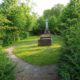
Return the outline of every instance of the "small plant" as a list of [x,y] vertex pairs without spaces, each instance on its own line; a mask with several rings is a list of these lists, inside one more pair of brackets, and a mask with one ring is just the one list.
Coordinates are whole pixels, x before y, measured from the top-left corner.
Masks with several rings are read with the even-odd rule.
[[7,58],[5,54],[2,50],[2,48],[0,48],[0,80],[15,80],[14,70],[15,66],[12,62],[13,61],[11,61]]

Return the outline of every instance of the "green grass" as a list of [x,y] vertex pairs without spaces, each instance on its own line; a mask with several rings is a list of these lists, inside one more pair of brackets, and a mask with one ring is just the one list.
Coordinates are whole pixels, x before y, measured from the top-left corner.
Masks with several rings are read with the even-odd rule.
[[15,72],[14,67],[15,69],[15,64],[13,64],[13,62],[9,59],[4,51],[4,50],[0,45],[0,80],[15,80]]
[[61,53],[61,49],[63,44],[63,41],[61,37],[57,36],[52,36],[53,42],[52,46],[39,47],[38,45],[38,41],[39,37],[31,37],[25,40],[19,41],[20,44],[17,46],[16,47],[14,50],[14,54],[25,61],[32,64],[39,65],[43,65],[56,64],[58,60]]

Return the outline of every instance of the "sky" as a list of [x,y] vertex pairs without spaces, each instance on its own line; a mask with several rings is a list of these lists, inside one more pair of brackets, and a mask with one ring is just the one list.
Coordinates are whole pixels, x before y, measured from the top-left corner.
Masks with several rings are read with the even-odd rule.
[[36,5],[34,7],[34,11],[38,13],[40,15],[42,15],[44,10],[49,9],[56,5],[56,4],[60,4],[58,3],[66,5],[68,3],[69,3],[70,0],[33,0],[33,1]]
[[[56,4],[60,4],[58,3],[66,5],[68,3],[69,3],[70,0],[32,0],[33,6],[34,7],[33,10],[35,12],[39,15],[42,15],[44,10],[49,9],[56,5]],[[0,4],[1,2],[3,0],[0,0]],[[22,0],[20,1],[24,1],[26,0]]]

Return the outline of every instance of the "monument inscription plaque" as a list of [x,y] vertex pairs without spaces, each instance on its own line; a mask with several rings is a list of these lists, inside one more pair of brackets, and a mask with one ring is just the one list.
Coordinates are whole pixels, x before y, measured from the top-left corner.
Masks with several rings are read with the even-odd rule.
[[51,35],[49,30],[48,23],[48,19],[46,19],[46,27],[43,35],[41,35],[39,40],[38,41],[38,45],[41,46],[50,46],[52,43]]

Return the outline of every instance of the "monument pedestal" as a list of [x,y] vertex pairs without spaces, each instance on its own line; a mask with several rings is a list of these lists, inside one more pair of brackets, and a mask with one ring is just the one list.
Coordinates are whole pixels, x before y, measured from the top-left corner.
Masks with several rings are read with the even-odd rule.
[[43,35],[40,37],[40,40],[38,40],[38,46],[51,46],[52,40],[50,34],[48,37],[47,34]]

